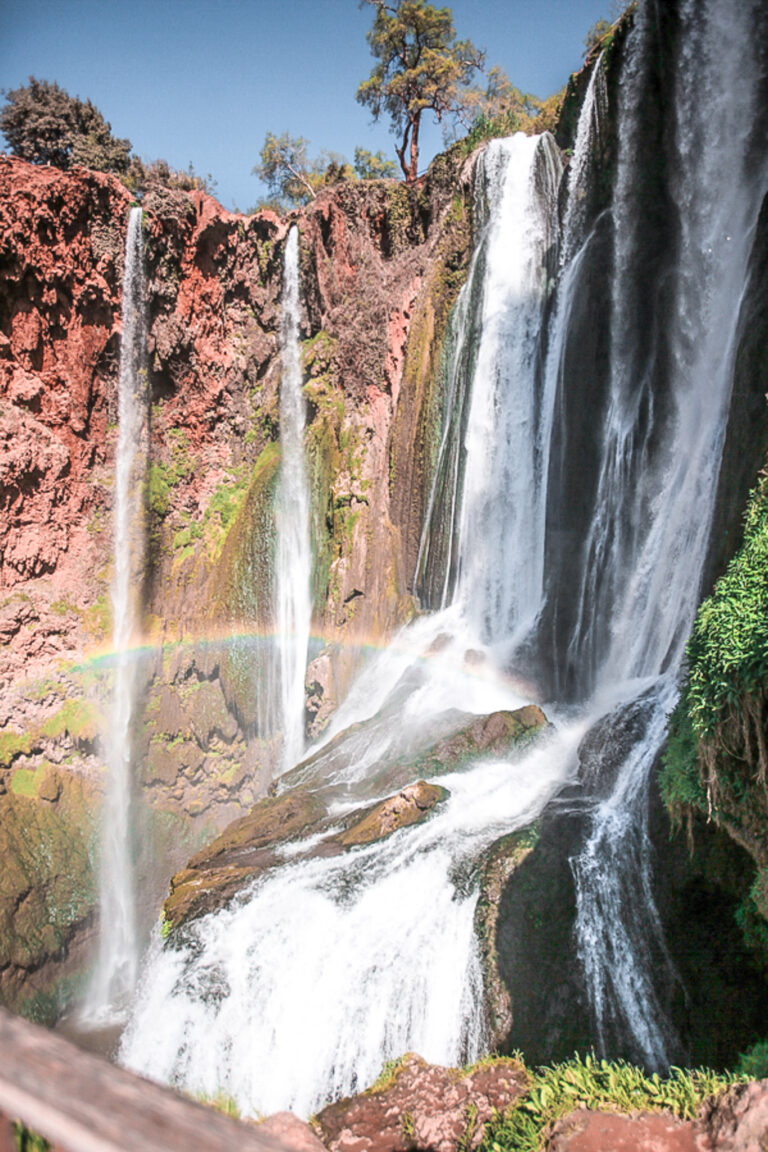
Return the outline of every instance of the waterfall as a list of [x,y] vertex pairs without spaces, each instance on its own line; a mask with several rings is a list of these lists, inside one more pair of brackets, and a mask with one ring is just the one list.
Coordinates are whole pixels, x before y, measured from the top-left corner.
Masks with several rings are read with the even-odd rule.
[[[757,213],[768,184],[764,166],[746,162],[758,82],[750,31],[760,0],[745,0],[737,12],[724,0],[683,0],[661,69],[661,6],[640,3],[626,49],[618,114],[618,156],[611,201],[595,196],[594,149],[601,147],[605,110],[603,59],[597,64],[582,108],[559,247],[555,220],[560,163],[550,137],[490,142],[476,170],[477,247],[449,327],[442,434],[418,560],[417,590],[431,613],[416,620],[364,669],[318,743],[279,786],[304,786],[325,801],[332,821],[402,786],[410,758],[449,730],[457,714],[516,707],[532,694],[524,676],[539,677],[562,690],[549,710],[558,727],[533,747],[497,762],[474,763],[439,779],[450,795],[423,823],[339,856],[323,856],[322,835],[282,847],[283,859],[226,908],[194,922],[149,957],[120,1057],[138,1071],[209,1094],[231,1092],[246,1112],[291,1108],[305,1115],[328,1099],[366,1086],[386,1060],[414,1048],[429,1060],[459,1064],[481,1053],[487,1039],[474,919],[482,854],[502,835],[531,824],[565,784],[580,785],[583,845],[573,859],[577,942],[594,1018],[594,1038],[607,1054],[630,1050],[651,1066],[664,1066],[676,1048],[655,977],[674,978],[653,897],[647,787],[676,695],[676,677],[700,593],[730,394],[739,305]],[[589,343],[595,378],[579,376],[577,350]],[[671,107],[671,122],[643,116],[650,98]],[[590,311],[595,279],[605,283],[602,309]],[[577,475],[580,498],[568,500]]]
[[[228,1091],[247,1112],[290,1108],[305,1116],[329,1098],[366,1086],[385,1061],[411,1048],[440,1063],[461,1063],[479,1056],[486,1043],[481,967],[474,930],[478,859],[499,836],[529,825],[572,773],[583,725],[574,723],[536,749],[440,778],[450,795],[427,822],[335,858],[294,859],[300,845],[288,846],[285,864],[265,875],[229,909],[207,916],[185,930],[185,942],[156,948],[147,966],[133,1018],[123,1040],[120,1059],[140,1071],[198,1092]],[[526,444],[537,416],[531,403],[540,359],[537,342],[547,295],[547,261],[553,235],[559,162],[551,137],[491,142],[478,174],[478,209],[486,223],[483,262],[471,292],[483,318],[469,321],[480,338],[476,356],[467,357],[472,378],[456,380],[457,393],[465,392],[469,435],[462,467],[464,490],[457,532],[462,559],[451,601],[444,610],[413,625],[361,675],[324,739],[330,750],[299,778],[341,813],[403,785],[396,773],[403,753],[461,712],[520,707],[525,698],[493,660],[495,633],[516,630],[516,614],[529,615],[540,591],[533,580],[520,596],[503,575],[491,582],[485,570],[495,555],[511,556],[504,513],[512,513],[526,554],[539,546],[511,498],[497,511],[488,482],[489,456],[510,484],[535,485],[543,466]],[[494,444],[492,412],[503,392],[512,411],[504,420],[502,442]],[[350,727],[340,759],[328,743],[333,733]],[[485,548],[486,565],[467,563],[466,547]],[[474,521],[482,521],[484,541],[476,535]]]
[[516,646],[517,638],[527,632],[539,609],[543,588],[544,517],[551,400],[540,392],[538,367],[541,356],[541,320],[549,286],[551,252],[556,243],[556,202],[561,163],[551,138],[516,136],[507,141],[491,143],[480,162],[477,214],[484,223],[468,277],[454,311],[449,341],[451,351],[444,428],[438,457],[437,478],[430,497],[418,564],[417,585],[429,606],[454,605],[481,642],[501,641],[506,654]]
[[572,156],[567,172],[568,197],[563,228],[563,242],[561,252],[562,265],[568,265],[584,242],[588,219],[588,201],[587,192],[590,186],[590,171],[595,161],[595,153],[601,146],[608,103],[604,66],[604,52],[601,52],[594,63],[580,113]]
[[135,206],[130,212],[126,239],[122,311],[122,329],[118,388],[118,436],[115,472],[114,537],[114,573],[111,591],[113,621],[114,679],[108,731],[105,735],[107,773],[101,835],[99,946],[97,963],[83,1010],[84,1020],[100,1024],[124,1018],[136,982],[138,955],[131,816],[132,768],[131,732],[135,706],[135,663],[129,650],[139,621],[137,610],[143,565],[142,525],[144,460],[140,451],[146,432],[146,343],[142,257],[142,209]]
[[281,460],[276,503],[275,615],[277,628],[279,676],[279,729],[282,735],[282,771],[292,767],[299,759],[304,747],[305,676],[311,617],[311,558],[309,520],[309,500],[304,461],[303,438],[305,418],[299,339],[300,302],[298,228],[293,226],[288,235],[284,260],[284,281],[281,338],[280,430]]
[[675,678],[698,603],[732,383],[735,338],[752,237],[767,182],[748,175],[746,143],[754,118],[758,76],[745,57],[755,5],[683,3],[673,122],[675,158],[669,185],[679,228],[671,306],[665,309],[667,347],[666,390],[655,387],[656,368],[648,354],[648,333],[638,329],[636,264],[638,247],[648,242],[639,230],[638,189],[642,187],[638,144],[645,108],[644,70],[656,27],[651,6],[638,9],[620,112],[619,163],[613,215],[615,233],[610,394],[602,435],[602,456],[596,511],[585,546],[578,624],[571,644],[596,671],[596,704],[625,712],[642,698],[642,722],[628,754],[615,768],[615,784],[597,802],[587,843],[573,865],[577,888],[577,934],[602,1045],[627,1031],[647,1064],[667,1065],[669,1035],[653,989],[653,955],[666,961],[651,890],[647,817],[647,781],[666,734],[665,718],[676,700]]

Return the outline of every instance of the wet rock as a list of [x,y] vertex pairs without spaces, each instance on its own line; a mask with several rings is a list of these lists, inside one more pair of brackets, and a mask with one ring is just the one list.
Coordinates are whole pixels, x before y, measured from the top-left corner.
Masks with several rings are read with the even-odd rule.
[[372,843],[385,837],[399,829],[423,821],[434,806],[448,797],[448,792],[439,786],[428,784],[424,781],[419,781],[404,788],[396,795],[381,802],[337,838],[340,844],[346,847]]
[[501,896],[510,877],[534,849],[538,838],[538,825],[503,837],[492,846],[484,863],[480,883],[480,893],[475,915],[475,927],[481,950],[486,1005],[491,1036],[491,1047],[498,1049],[502,1045],[510,1031],[513,1020],[513,1007],[511,994],[500,973],[496,934]]
[[329,1152],[409,1152],[414,1149],[430,1152],[457,1152],[476,1148],[482,1139],[485,1125],[494,1110],[501,1111],[526,1090],[528,1078],[521,1066],[512,1059],[481,1065],[468,1073],[428,1064],[416,1054],[408,1054],[384,1083],[356,1096],[331,1105],[317,1114],[314,1123]]
[[170,885],[171,893],[163,905],[164,920],[171,928],[222,906],[246,884],[274,862],[273,846],[308,832],[325,816],[325,805],[310,793],[293,792],[279,797],[268,797],[258,802],[248,815],[237,820],[209,845],[190,860],[188,866],[173,877]]
[[425,776],[450,771],[473,759],[503,757],[508,754],[512,747],[526,741],[547,726],[547,718],[538,706],[532,704],[516,710],[500,710],[487,715],[473,718],[454,734],[440,741],[418,760],[419,769]]

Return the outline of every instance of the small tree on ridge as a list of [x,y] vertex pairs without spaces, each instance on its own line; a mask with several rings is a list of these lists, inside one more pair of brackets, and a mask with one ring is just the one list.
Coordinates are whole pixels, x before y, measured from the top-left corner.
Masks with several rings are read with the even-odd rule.
[[462,113],[465,95],[474,72],[483,67],[484,55],[468,40],[456,41],[452,14],[449,8],[436,8],[422,0],[394,0],[393,4],[378,0],[361,0],[375,7],[374,23],[366,36],[373,56],[378,61],[367,80],[360,84],[356,96],[358,102],[370,108],[375,121],[384,113],[390,117],[392,130],[400,140],[395,148],[406,183],[413,183],[418,177],[419,132],[422,114],[431,110],[438,122]]

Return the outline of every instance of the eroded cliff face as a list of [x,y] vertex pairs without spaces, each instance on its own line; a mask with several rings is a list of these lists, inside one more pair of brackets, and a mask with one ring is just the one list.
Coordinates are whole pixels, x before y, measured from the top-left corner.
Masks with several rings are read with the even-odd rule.
[[[143,203],[150,404],[144,630],[147,643],[139,659],[142,715],[133,739],[148,908],[160,905],[150,877],[170,874],[203,841],[249,807],[268,786],[277,749],[257,731],[259,681],[252,671],[255,638],[274,630],[270,601],[273,498],[279,459],[280,308],[284,243],[292,221],[299,225],[303,315],[302,352],[308,413],[305,443],[311,484],[315,653],[308,675],[308,722],[319,731],[354,671],[363,644],[386,637],[415,611],[411,584],[441,414],[435,366],[441,335],[464,274],[471,244],[471,165],[457,152],[439,160],[423,184],[411,191],[393,181],[336,185],[286,221],[266,211],[247,218],[226,212],[204,193],[154,192]],[[49,870],[18,868],[0,890],[0,996],[18,1006],[35,994],[49,1011],[51,976],[68,978],[68,956],[81,958],[94,924],[95,816],[103,786],[103,734],[108,718],[111,634],[112,522],[124,241],[131,196],[111,177],[78,169],[65,173],[1,157],[0,182],[0,497],[4,518],[0,547],[0,816],[5,836],[25,844],[25,859],[50,858]],[[70,839],[82,864],[73,883],[72,916],[48,916],[58,930],[20,951],[19,909],[31,892],[53,891],[62,861],[42,847]]]

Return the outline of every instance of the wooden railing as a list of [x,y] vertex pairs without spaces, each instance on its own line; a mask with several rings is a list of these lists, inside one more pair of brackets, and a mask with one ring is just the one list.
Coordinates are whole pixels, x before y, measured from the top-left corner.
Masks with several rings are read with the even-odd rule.
[[13,1120],[21,1123],[49,1141],[57,1152],[256,1152],[295,1152],[295,1146],[245,1123],[223,1115],[79,1049],[65,1039],[0,1009],[0,1152],[14,1152]]

